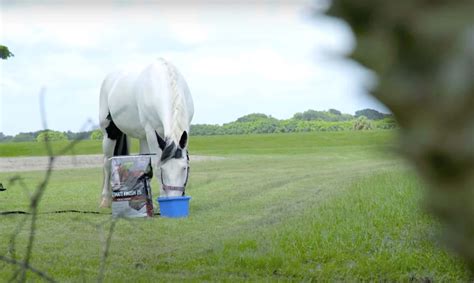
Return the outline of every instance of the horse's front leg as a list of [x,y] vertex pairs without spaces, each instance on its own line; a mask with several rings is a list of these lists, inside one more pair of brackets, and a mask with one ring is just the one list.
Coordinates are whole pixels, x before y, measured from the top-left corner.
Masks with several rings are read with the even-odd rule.
[[107,208],[111,206],[111,201],[112,197],[111,195],[110,180],[110,176],[111,172],[110,163],[111,163],[110,158],[113,157],[114,149],[116,144],[116,140],[109,139],[105,133],[103,140],[103,151],[104,155],[103,162],[103,187],[102,191],[100,207],[103,208]]
[[145,129],[146,133],[146,139],[147,147],[149,151],[149,153],[153,154],[151,157],[152,164],[153,170],[153,175],[154,177],[157,181],[160,193],[160,196],[163,195],[163,192],[161,184],[161,177],[160,160],[162,152],[162,151],[159,146],[155,130],[150,127]]

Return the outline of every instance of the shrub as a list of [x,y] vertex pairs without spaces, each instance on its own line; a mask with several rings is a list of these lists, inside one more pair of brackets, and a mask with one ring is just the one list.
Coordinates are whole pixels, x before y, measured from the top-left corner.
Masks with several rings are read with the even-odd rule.
[[90,137],[91,140],[102,140],[103,138],[103,134],[101,130],[99,129],[94,130],[91,134]]
[[16,135],[12,138],[13,142],[21,142],[34,141],[35,139],[34,133],[20,133]]
[[67,140],[67,136],[65,133],[56,131],[47,130],[42,132],[36,137],[36,141],[39,142],[45,142],[46,140],[51,141]]
[[353,126],[353,130],[369,130],[373,129],[372,123],[371,122],[368,118],[364,116],[359,116],[354,122]]
[[375,128],[380,129],[393,129],[398,128],[398,125],[396,121],[393,117],[389,117],[391,118],[385,118],[381,120],[374,121]]

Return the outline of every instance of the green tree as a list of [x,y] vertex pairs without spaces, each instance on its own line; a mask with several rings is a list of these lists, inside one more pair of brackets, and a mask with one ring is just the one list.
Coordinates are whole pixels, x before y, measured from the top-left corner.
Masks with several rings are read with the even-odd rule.
[[14,55],[15,54],[11,53],[7,46],[1,45],[0,46],[0,58],[4,60],[10,57],[13,57]]
[[48,130],[46,130],[42,132],[36,137],[36,141],[38,142],[53,141],[67,140],[67,136],[65,133],[56,131]]
[[373,126],[371,122],[367,117],[363,116],[360,116],[354,121],[353,126],[353,130],[369,130],[373,129]]
[[8,142],[12,140],[13,138],[12,136],[6,135],[2,132],[0,132],[0,142]]
[[221,126],[219,125],[199,124],[194,124],[196,125],[191,125],[191,127],[190,131],[192,135],[217,135],[219,130],[220,130]]
[[[298,123],[299,121],[295,119],[290,119],[281,121],[280,122],[276,130],[276,132],[286,133],[295,132],[296,128],[298,127]],[[296,115],[299,113],[295,114]]]
[[381,120],[379,120],[373,121],[374,127],[378,129],[394,129],[398,128],[398,125],[396,121],[393,117],[388,117]]
[[366,117],[371,120],[378,120],[383,119],[388,116],[390,115],[386,114],[385,114],[372,109],[364,109],[355,112],[355,117],[365,116]]
[[241,122],[239,123],[246,122],[252,122],[264,119],[272,119],[271,117],[261,113],[253,113],[241,117],[236,120],[236,122]]
[[101,130],[99,129],[97,129],[93,131],[90,135],[90,139],[93,140],[102,140],[103,138],[103,134]]
[[318,111],[310,109],[302,113],[298,113],[294,114],[293,119],[297,120],[312,121],[316,120],[325,121],[345,121],[349,120],[353,118],[351,115],[347,114],[343,114],[339,111],[335,109],[331,109],[328,111]]
[[66,136],[67,136],[68,140],[87,140],[91,138],[92,131],[84,131],[75,133],[75,132],[74,132],[69,131],[65,132]]
[[35,140],[35,136],[34,133],[29,132],[27,133],[23,133],[23,132],[14,136],[13,139],[14,142],[20,142],[33,141]]
[[310,109],[302,113],[296,113],[293,118],[298,120],[302,120],[307,121],[316,120],[321,119],[319,120],[324,120],[325,116],[321,111],[317,111]]
[[191,125],[191,133],[194,135],[230,135],[241,134],[264,133],[280,133],[303,132],[326,131],[340,131],[358,129],[356,130],[377,129],[390,129],[397,128],[397,124],[391,116],[385,119],[373,121],[369,120],[365,117],[355,120],[353,116],[349,114],[343,114],[333,108],[328,111],[319,111],[309,110],[302,113],[296,113],[293,118],[284,120],[279,120],[268,115],[255,113],[243,116],[235,121],[221,125],[215,125],[201,124]]

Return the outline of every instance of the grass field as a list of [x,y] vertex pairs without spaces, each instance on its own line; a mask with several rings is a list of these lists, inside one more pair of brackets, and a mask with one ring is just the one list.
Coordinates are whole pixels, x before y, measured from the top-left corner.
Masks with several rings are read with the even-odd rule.
[[[394,133],[387,131],[369,132],[316,133],[304,134],[202,137],[191,137],[190,153],[224,156],[223,160],[192,163],[188,192],[192,196],[189,219],[157,219],[118,220],[112,240],[105,278],[106,282],[193,281],[388,281],[467,281],[469,277],[460,261],[438,247],[439,225],[422,211],[421,204],[421,186],[410,168],[392,154]],[[95,281],[98,277],[104,233],[110,224],[110,210],[103,210],[101,215],[79,214],[40,214],[32,265],[60,281],[85,282]],[[70,209],[98,211],[101,177],[101,169],[56,170],[40,207],[41,212]],[[27,209],[27,193],[17,186],[9,186],[7,191],[0,193],[0,211]],[[24,216],[0,216],[0,255],[13,256],[8,251],[10,237]],[[26,185],[32,188],[44,177],[42,172],[20,173]],[[17,237],[16,256],[22,257],[28,233],[25,227]],[[0,281],[9,279],[13,273],[12,265],[0,262]],[[95,142],[77,149],[77,153],[98,153]],[[4,184],[17,173],[0,173],[0,179]],[[37,280],[37,275],[29,274],[31,281]],[[41,155],[40,150],[32,150],[33,155]],[[21,152],[10,148],[10,152]]]
[[[389,131],[372,131],[369,136],[364,132],[358,132],[347,131],[343,132],[331,132],[280,134],[246,135],[224,136],[191,136],[189,148],[191,154],[209,155],[256,154],[281,154],[286,155],[296,153],[303,154],[323,150],[329,147],[361,147],[365,148],[370,147],[380,147],[380,145],[391,145],[391,140],[393,136],[393,132]],[[38,142],[13,142],[11,143],[0,143],[0,157],[39,156],[44,156],[48,154],[44,143]],[[93,140],[80,141],[72,150],[66,152],[65,154],[102,154],[102,146],[101,141]],[[58,154],[70,143],[67,141],[51,142],[54,154]],[[131,152],[138,152],[138,142],[132,138]]]

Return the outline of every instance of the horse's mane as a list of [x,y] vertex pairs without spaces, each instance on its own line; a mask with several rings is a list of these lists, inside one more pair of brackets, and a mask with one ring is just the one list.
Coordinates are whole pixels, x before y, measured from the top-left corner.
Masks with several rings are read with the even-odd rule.
[[187,110],[185,105],[184,96],[179,92],[178,85],[178,74],[175,67],[170,63],[161,57],[159,60],[163,63],[166,68],[168,72],[169,80],[169,85],[171,92],[171,104],[172,110],[171,125],[170,127],[171,131],[171,135],[169,138],[177,144],[178,144],[181,137],[184,131],[188,131],[188,115]]

